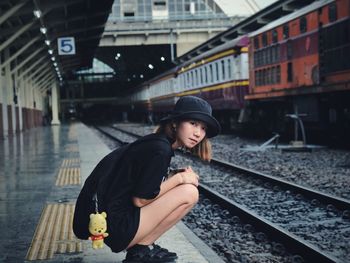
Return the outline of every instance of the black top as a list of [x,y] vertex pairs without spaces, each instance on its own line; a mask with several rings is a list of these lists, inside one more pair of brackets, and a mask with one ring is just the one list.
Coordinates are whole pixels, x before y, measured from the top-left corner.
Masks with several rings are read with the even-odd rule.
[[98,189],[98,193],[100,212],[106,211],[107,215],[107,223],[109,236],[105,240],[106,244],[111,247],[112,251],[118,252],[126,248],[136,234],[139,225],[140,215],[140,208],[134,206],[132,202],[132,197],[137,197],[145,199],[153,199],[159,194],[161,182],[167,174],[171,159],[174,153],[171,147],[172,141],[163,134],[150,134],[130,144],[113,168],[111,172],[114,174],[112,182],[107,186]]

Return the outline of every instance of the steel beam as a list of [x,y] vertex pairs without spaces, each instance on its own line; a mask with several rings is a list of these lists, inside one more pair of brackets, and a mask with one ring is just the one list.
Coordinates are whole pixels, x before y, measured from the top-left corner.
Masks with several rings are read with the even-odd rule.
[[30,0],[25,0],[23,1],[22,1],[16,5],[11,8],[5,13],[0,17],[0,25],[10,17],[14,14]]
[[23,66],[31,59],[40,52],[42,51],[43,47],[41,47],[38,49],[29,56],[18,65],[12,69],[10,73],[12,74],[17,70],[18,70]]
[[35,20],[31,22],[22,27],[22,29],[18,31],[7,40],[3,43],[0,46],[0,52],[13,42],[18,37],[26,31],[38,21]]
[[0,70],[8,64],[15,59],[22,53],[30,46],[40,38],[41,37],[37,37],[35,38],[30,41],[24,46],[20,49],[8,59],[1,64],[0,66]]

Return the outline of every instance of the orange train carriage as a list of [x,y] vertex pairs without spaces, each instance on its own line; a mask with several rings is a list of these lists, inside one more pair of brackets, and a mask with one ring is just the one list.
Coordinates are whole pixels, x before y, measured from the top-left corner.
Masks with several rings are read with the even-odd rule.
[[248,119],[262,122],[271,130],[277,130],[285,128],[285,114],[290,113],[304,114],[303,119],[309,129],[317,131],[325,131],[326,136],[338,136],[350,131],[350,21],[349,14],[350,7],[349,0],[322,0],[314,3],[289,15],[275,21],[250,34],[249,65],[249,73],[250,85],[249,94],[245,96],[251,114]]

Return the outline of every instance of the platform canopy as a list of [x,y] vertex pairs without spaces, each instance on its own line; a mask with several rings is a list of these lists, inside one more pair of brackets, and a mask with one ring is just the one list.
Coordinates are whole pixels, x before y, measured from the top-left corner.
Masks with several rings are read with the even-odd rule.
[[[95,51],[98,45],[114,0],[61,0],[57,1],[47,0],[0,0],[0,51],[2,55],[1,64],[2,65],[11,63],[11,70],[18,70],[20,66],[22,71],[35,63],[38,65],[31,70],[32,73],[36,68],[46,64],[48,65],[42,69],[47,71],[50,67],[58,79],[63,79],[71,74],[73,71],[86,68],[91,67]],[[60,49],[62,55],[58,54]]]

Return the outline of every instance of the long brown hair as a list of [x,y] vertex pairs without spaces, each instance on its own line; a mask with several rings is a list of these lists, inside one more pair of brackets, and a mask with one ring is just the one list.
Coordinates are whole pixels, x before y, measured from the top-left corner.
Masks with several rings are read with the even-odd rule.
[[[205,161],[210,161],[212,157],[212,151],[211,144],[208,138],[204,137],[202,141],[200,142],[194,147],[190,149],[186,148],[187,151],[197,156],[201,159]],[[177,127],[181,121],[182,120],[178,121],[177,121],[162,123],[155,129],[155,133],[163,133],[169,137],[170,138],[176,140],[176,131],[173,127],[174,123]]]

